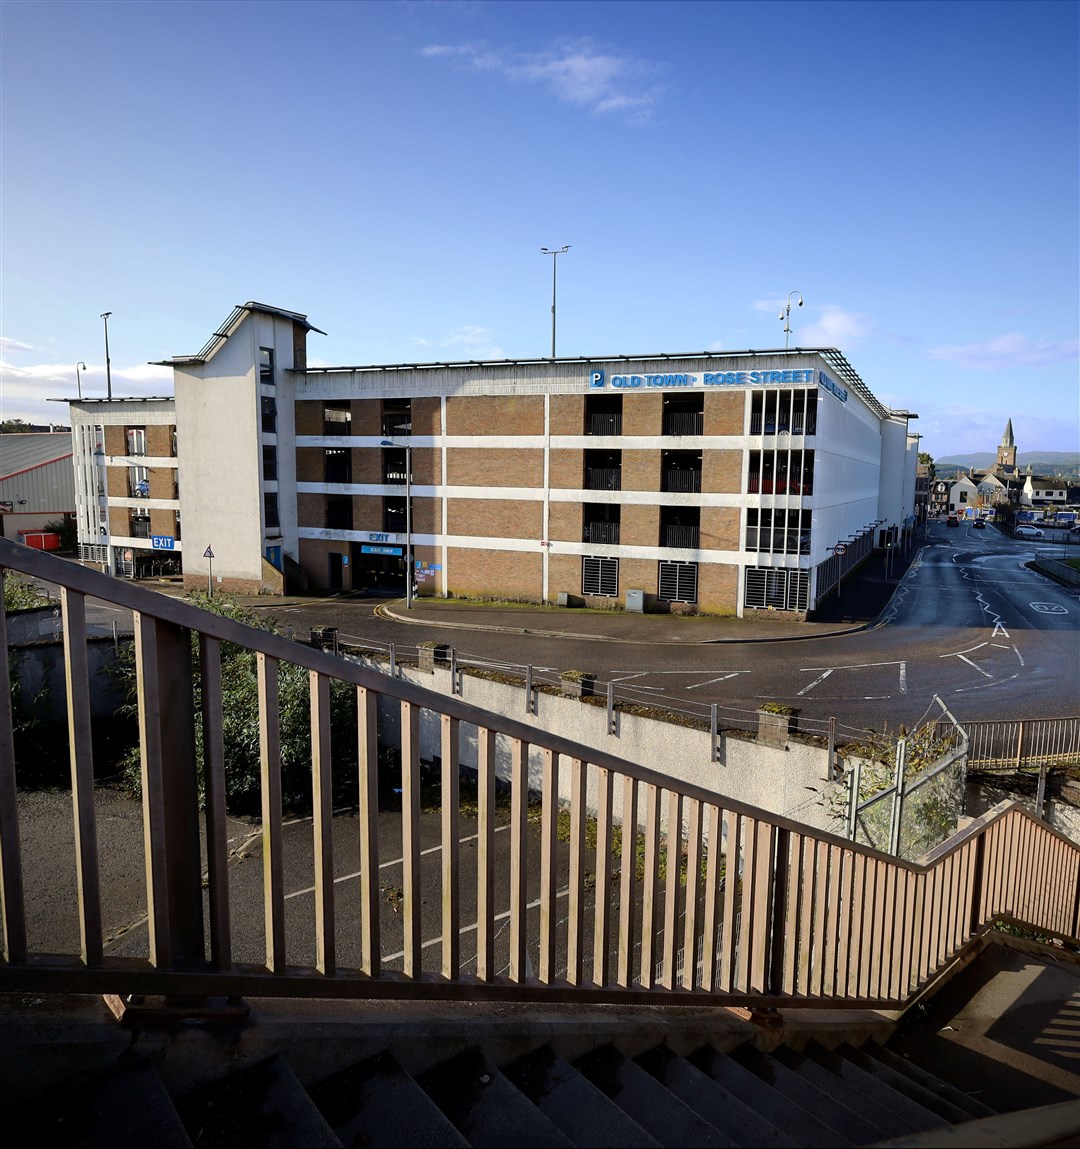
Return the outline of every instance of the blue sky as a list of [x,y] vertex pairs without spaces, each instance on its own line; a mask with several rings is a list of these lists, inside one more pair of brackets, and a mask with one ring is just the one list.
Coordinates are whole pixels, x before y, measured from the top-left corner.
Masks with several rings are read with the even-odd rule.
[[572,245],[558,263],[558,354],[591,356],[783,347],[780,303],[796,289],[806,304],[792,313],[793,345],[838,347],[883,402],[918,413],[924,447],[937,457],[995,447],[1010,417],[1020,450],[1080,450],[1078,181],[1078,6],[1075,2],[963,3],[396,2],[334,3],[26,3],[2,2],[0,415],[43,422],[67,415],[46,398],[75,395],[75,362],[85,361],[84,393],[104,394],[103,311],[108,311],[114,394],[171,394],[170,373],[147,362],[197,350],[236,304],[251,299],[304,312],[329,335],[309,340],[313,364],[349,364],[546,355],[550,350],[551,260],[539,248]]

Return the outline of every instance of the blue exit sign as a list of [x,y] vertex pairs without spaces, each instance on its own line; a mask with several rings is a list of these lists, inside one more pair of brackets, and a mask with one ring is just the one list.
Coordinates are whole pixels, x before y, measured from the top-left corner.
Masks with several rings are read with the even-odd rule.
[[173,536],[151,536],[152,548],[159,550],[174,550],[175,541]]

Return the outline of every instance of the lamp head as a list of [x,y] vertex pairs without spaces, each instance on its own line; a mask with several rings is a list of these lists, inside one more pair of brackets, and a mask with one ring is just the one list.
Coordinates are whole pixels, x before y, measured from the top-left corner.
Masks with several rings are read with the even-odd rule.
[[106,320],[110,317],[112,313],[111,312],[106,312],[101,314],[101,318],[105,319]]

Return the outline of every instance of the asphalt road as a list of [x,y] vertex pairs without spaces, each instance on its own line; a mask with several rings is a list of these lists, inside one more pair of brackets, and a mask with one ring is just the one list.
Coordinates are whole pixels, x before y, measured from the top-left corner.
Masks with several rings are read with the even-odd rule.
[[607,643],[591,638],[562,638],[405,624],[377,616],[375,609],[383,600],[341,600],[267,609],[302,637],[315,625],[337,625],[342,636],[380,646],[411,646],[430,637],[452,644],[460,660],[521,666],[525,661],[552,674],[569,667],[588,667],[602,684],[611,681],[622,696],[695,711],[716,702],[725,712],[751,714],[764,700],[787,702],[799,706],[805,720],[823,722],[832,716],[857,729],[916,722],[928,712],[939,712],[932,700],[937,694],[960,720],[1051,717],[1080,714],[1080,589],[1064,586],[1024,565],[1047,544],[1009,538],[992,526],[982,530],[931,523],[924,544],[877,623],[866,630],[835,637],[774,642],[691,645]]

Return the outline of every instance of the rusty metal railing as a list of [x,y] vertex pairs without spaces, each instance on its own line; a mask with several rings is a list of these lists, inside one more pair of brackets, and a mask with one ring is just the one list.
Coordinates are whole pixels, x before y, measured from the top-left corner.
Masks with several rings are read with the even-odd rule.
[[[46,844],[19,838],[23,822],[11,707],[6,622],[0,628],[0,885],[3,919],[0,990],[334,997],[389,997],[899,1008],[1002,916],[1050,935],[1076,940],[1080,910],[1080,849],[1014,803],[1001,804],[917,864],[904,862],[604,753],[311,648],[1,539],[0,565],[61,587],[78,943],[62,953],[33,943],[47,908],[26,897],[27,864]],[[104,855],[96,816],[85,602],[89,595],[134,612],[146,920],[144,953],[123,955],[103,937]],[[221,684],[223,642],[252,651],[257,664],[262,869],[259,953],[237,924],[251,915],[251,892],[239,893],[226,830],[228,777]],[[302,867],[312,910],[309,921],[295,915],[297,860],[286,850],[278,669],[285,662],[306,670],[309,685],[311,818]],[[356,814],[346,822],[331,809],[336,763],[329,698],[335,679],[355,693]],[[439,723],[438,802],[423,798],[420,722]],[[391,740],[400,755],[400,809],[380,809],[380,754]],[[478,745],[475,811],[460,806],[459,754],[466,737]],[[197,719],[192,650],[197,635],[201,709]],[[379,876],[390,867],[402,876],[390,899]]]

